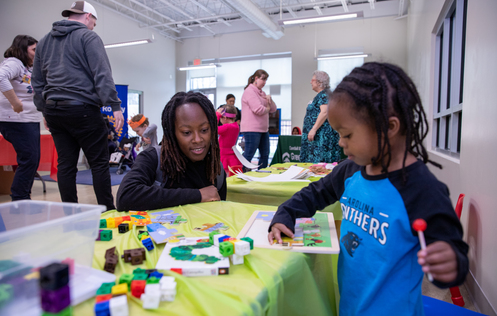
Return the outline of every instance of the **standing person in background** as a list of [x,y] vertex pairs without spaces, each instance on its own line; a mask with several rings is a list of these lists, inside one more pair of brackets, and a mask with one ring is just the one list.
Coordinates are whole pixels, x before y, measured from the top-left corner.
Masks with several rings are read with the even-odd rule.
[[269,75],[266,71],[259,69],[248,79],[248,83],[242,96],[242,110],[243,114],[241,122],[241,131],[244,135],[245,143],[245,149],[243,155],[250,162],[258,148],[260,153],[259,164],[259,168],[267,168],[270,148],[268,126],[269,128],[269,113],[274,113],[277,109],[275,104],[270,95],[266,95],[262,89],[265,85]]
[[5,60],[0,65],[0,109],[0,132],[6,140],[12,144],[16,152],[18,165],[11,187],[11,195],[12,201],[30,199],[31,190],[40,159],[40,122],[43,116],[36,108],[33,102],[33,91],[31,85],[31,75],[37,40],[30,36],[24,35],[17,35],[12,44],[4,53]]
[[228,175],[230,174],[229,167],[238,166],[242,165],[238,158],[236,156],[232,148],[232,147],[236,145],[239,133],[239,125],[235,122],[236,116],[236,110],[234,106],[227,103],[224,108],[220,108],[216,111],[216,115],[219,121],[221,121],[222,125],[218,126],[219,141],[221,162],[222,162],[225,171]]
[[341,160],[341,150],[338,144],[339,138],[338,134],[330,125],[327,118],[328,98],[326,92],[329,88],[329,77],[327,73],[323,71],[316,70],[313,74],[311,82],[311,87],[317,94],[312,101],[308,104],[303,124],[300,159],[301,162],[310,162],[314,163],[325,162],[335,162]]
[[77,165],[81,148],[89,163],[92,173],[94,190],[99,204],[105,205],[108,210],[115,209],[111,188],[111,182],[109,169],[108,132],[100,110],[103,105],[111,107],[115,118],[115,128],[118,132],[123,125],[124,120],[112,75],[110,64],[102,40],[93,30],[96,25],[97,13],[93,6],[85,1],[77,1],[72,4],[71,8],[62,12],[62,16],[69,19],[55,22],[50,33],[41,39],[36,50],[32,81],[35,94],[35,103],[38,109],[43,111],[47,125],[53,137],[58,156],[58,184],[62,202],[78,202],[76,182]]
[[[228,105],[230,105],[234,106],[236,99],[234,95],[232,94],[228,94],[226,97],[226,103],[218,107],[218,111],[220,108],[224,108]],[[239,125],[241,121],[241,112],[236,106],[235,108],[236,112],[236,116],[235,120]],[[221,126],[223,124],[220,122],[217,123]]]

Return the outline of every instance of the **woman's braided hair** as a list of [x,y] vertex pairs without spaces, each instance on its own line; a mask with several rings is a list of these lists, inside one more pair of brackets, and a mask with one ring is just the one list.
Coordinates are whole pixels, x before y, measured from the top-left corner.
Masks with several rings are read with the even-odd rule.
[[194,103],[200,106],[208,119],[211,131],[211,141],[209,151],[206,157],[206,176],[213,184],[217,175],[221,174],[220,153],[218,138],[217,120],[213,105],[210,100],[201,93],[189,91],[189,92],[177,92],[166,105],[162,113],[162,118],[163,136],[161,148],[161,168],[164,180],[167,177],[179,181],[186,169],[187,158],[180,148],[175,133],[176,109],[181,106],[188,103]]
[[[400,132],[406,136],[406,149],[403,160],[403,170],[408,153],[421,158],[425,164],[429,162],[440,168],[439,164],[429,160],[427,151],[422,143],[428,132],[428,123],[419,94],[413,82],[400,67],[386,63],[371,62],[355,68],[350,74],[345,77],[330,96],[330,100],[336,99],[345,94],[352,98],[355,109],[363,120],[376,130],[378,137],[378,156],[373,158],[373,162],[381,162],[382,172],[386,172],[391,160],[391,147],[388,137],[389,117],[394,116],[400,120]],[[404,172],[404,180],[406,179]]]

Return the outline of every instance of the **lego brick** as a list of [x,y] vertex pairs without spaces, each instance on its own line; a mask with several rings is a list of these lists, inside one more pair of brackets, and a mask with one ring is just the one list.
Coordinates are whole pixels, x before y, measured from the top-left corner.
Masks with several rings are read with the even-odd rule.
[[44,312],[43,311],[42,316],[72,316],[72,307],[70,306],[57,313]]
[[116,255],[111,255],[107,257],[104,266],[104,270],[110,273],[114,273],[119,259],[117,258],[120,258]]
[[125,250],[123,255],[122,256],[125,262],[130,263],[133,265],[137,265],[142,263],[146,258],[145,249],[143,248],[135,248],[137,249],[133,249]]
[[154,245],[151,238],[147,238],[143,240],[142,239],[142,243],[148,251],[152,250],[154,249]]
[[152,273],[157,272],[157,269],[147,269],[143,271],[150,276]]
[[133,274],[147,274],[147,275],[151,273],[147,272],[151,270],[146,270],[141,268],[137,268],[133,270]]
[[2,306],[2,304],[11,300],[11,299],[14,295],[14,293],[12,285],[8,284],[0,284],[0,306]]
[[112,294],[105,294],[103,295],[97,295],[95,298],[95,303],[103,302],[104,301],[108,301],[112,298]]
[[104,257],[104,258],[108,258],[106,257],[112,256],[117,254],[116,247],[114,247],[107,249]]
[[132,280],[133,280],[133,274],[122,274],[119,279],[119,282],[120,284],[125,283],[128,285],[128,289],[130,289]]
[[218,230],[215,230],[209,233],[209,242],[212,244],[214,244],[214,236],[218,234],[220,234]]
[[105,219],[101,219],[100,221],[99,228],[107,228],[107,220]]
[[160,291],[160,285],[158,283],[152,284],[148,284],[148,282],[145,288],[145,292],[146,294],[155,293],[159,293]]
[[158,284],[160,280],[161,279],[153,276],[150,277],[149,275],[149,278],[147,280],[147,284]]
[[231,259],[232,264],[235,265],[243,264],[244,262],[244,256],[242,255],[237,255],[236,253],[234,254],[230,257]]
[[219,251],[222,256],[227,257],[233,254],[234,253],[234,249],[233,244],[227,241],[223,242],[222,241],[219,245]]
[[124,222],[124,219],[121,217],[116,217],[114,218],[116,227],[119,227],[120,224]]
[[249,237],[245,237],[241,238],[241,240],[249,242],[250,246],[250,250],[253,250],[254,246],[253,247],[254,243],[253,240]]
[[112,230],[102,230],[100,233],[100,240],[103,241],[108,241],[112,240]]
[[106,283],[102,284],[98,290],[97,289],[96,295],[99,296],[111,294],[113,285],[106,285],[104,284]]
[[115,297],[110,300],[109,305],[110,312],[111,316],[128,316],[129,312],[127,300],[127,296],[125,295],[120,295],[122,296]]
[[148,279],[148,275],[144,273],[142,274],[134,274],[133,277],[133,281],[136,280],[146,280]]
[[155,292],[157,293],[142,294],[140,299],[142,300],[142,307],[145,309],[156,309],[159,307],[160,301],[160,292]]
[[57,263],[53,263],[49,265],[40,269],[40,288],[50,290],[55,290],[61,288],[69,283],[69,267],[67,264]]
[[223,234],[217,234],[213,236],[213,240],[215,242],[213,243],[215,246],[219,246],[220,240],[219,240],[220,238],[226,236]]
[[110,301],[106,301],[98,303],[96,303],[94,308],[95,316],[110,316]]
[[68,307],[71,303],[70,294],[70,290],[69,285],[66,285],[56,290],[40,289],[41,303],[42,310],[52,313],[58,313]]
[[106,219],[107,223],[107,228],[114,228],[116,227],[115,223],[115,219],[113,218],[108,218]]
[[244,256],[250,254],[250,250],[251,250],[249,242],[242,240],[241,240],[234,243],[234,254],[236,254],[240,256]]
[[120,234],[128,232],[130,228],[129,225],[130,224],[124,223],[118,225],[118,230]]
[[144,280],[133,280],[131,283],[131,294],[135,297],[140,298],[143,293],[144,293],[146,285],[146,281]]
[[152,272],[149,275],[149,277],[155,277],[159,279],[161,279],[163,277],[163,273],[161,273],[156,270]]
[[117,285],[116,285],[112,287],[112,291],[111,292],[113,296],[117,295],[126,294],[128,291],[128,285],[125,283]]
[[131,217],[129,215],[127,216],[122,216],[124,222],[125,221],[131,221]]

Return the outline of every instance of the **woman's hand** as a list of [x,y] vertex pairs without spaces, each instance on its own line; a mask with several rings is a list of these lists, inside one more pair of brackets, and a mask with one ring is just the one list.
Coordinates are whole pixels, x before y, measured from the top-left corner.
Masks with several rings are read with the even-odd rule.
[[270,244],[273,244],[273,240],[275,239],[277,243],[282,244],[282,243],[281,235],[282,233],[291,238],[295,237],[294,236],[293,232],[286,226],[284,224],[280,223],[276,223],[271,227],[271,231],[268,235],[268,240]]
[[216,201],[220,201],[220,196],[219,196],[217,188],[214,186],[213,185],[200,189],[200,192],[202,197],[201,202],[207,202]]
[[23,105],[21,101],[19,100],[18,104],[17,101],[15,104],[11,104],[12,108],[13,108],[14,112],[19,113],[21,113],[23,110]]
[[316,130],[312,129],[311,129],[308,134],[308,140],[312,142],[312,140],[313,142],[316,134]]

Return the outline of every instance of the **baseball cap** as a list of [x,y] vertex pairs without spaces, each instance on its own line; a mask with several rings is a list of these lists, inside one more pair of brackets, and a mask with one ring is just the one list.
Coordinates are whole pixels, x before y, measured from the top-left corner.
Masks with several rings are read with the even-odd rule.
[[97,18],[97,14],[95,8],[89,3],[85,1],[76,1],[74,2],[73,2],[70,9],[65,10],[61,13],[63,17],[67,17],[72,13],[82,14],[87,13],[91,13],[96,20]]

